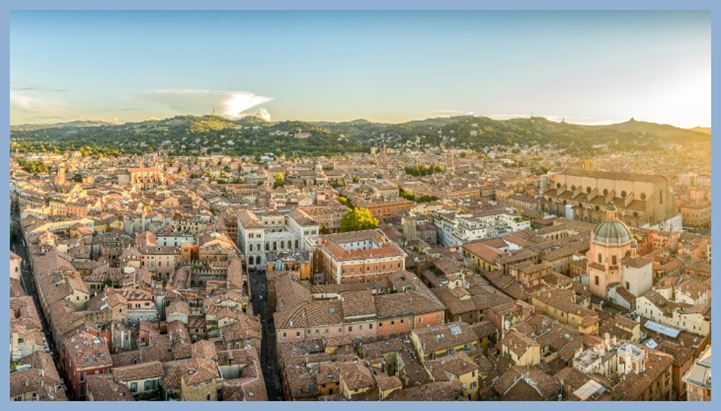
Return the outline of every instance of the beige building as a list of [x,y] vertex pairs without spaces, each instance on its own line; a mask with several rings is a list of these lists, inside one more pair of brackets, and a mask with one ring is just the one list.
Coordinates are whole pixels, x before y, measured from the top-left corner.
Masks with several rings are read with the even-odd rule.
[[672,202],[669,182],[665,177],[651,175],[576,169],[569,169],[562,173],[548,176],[548,189],[541,193],[542,210],[561,216],[571,217],[584,221],[598,223],[604,221],[606,205],[612,203],[617,208],[620,220],[632,226],[667,229],[678,231],[682,228],[678,210]]
[[22,262],[22,258],[17,255],[14,252],[10,251],[10,278],[19,280],[21,275]]
[[683,377],[683,380],[686,385],[688,401],[711,401],[711,346],[709,345],[700,357]]
[[701,202],[688,202],[681,204],[680,209],[682,216],[684,225],[689,227],[702,228],[709,227],[711,222],[711,207],[710,202],[706,201]]

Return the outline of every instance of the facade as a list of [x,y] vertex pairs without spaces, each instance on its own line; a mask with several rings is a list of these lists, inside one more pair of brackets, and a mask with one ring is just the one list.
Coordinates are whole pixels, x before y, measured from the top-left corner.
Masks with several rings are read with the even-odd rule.
[[100,337],[87,331],[80,331],[79,333],[66,337],[62,344],[63,348],[61,357],[67,378],[66,382],[73,398],[78,399],[84,399],[86,395],[86,377],[89,375],[99,375],[111,373],[112,367],[112,361],[107,342]]
[[22,258],[17,255],[14,252],[10,251],[10,268],[9,272],[10,274],[10,278],[13,279],[20,280],[21,274],[22,263]]
[[702,201],[700,202],[686,202],[680,205],[680,210],[684,226],[696,228],[706,228],[710,226],[711,220],[711,204],[707,201]]
[[361,231],[321,236],[316,251],[316,269],[325,273],[327,282],[339,284],[343,283],[371,281],[381,279],[394,272],[405,270],[405,261],[406,253],[380,230],[365,230]]
[[568,206],[572,209],[572,215],[579,220],[596,223],[602,222],[605,217],[605,206],[612,202],[617,209],[619,218],[629,226],[664,229],[668,231],[681,231],[681,223],[678,210],[673,203],[668,180],[662,176],[577,169],[568,169],[562,173],[550,175],[548,179],[548,190],[543,191],[541,200],[543,211],[566,217]]
[[142,190],[150,189],[165,184],[165,178],[161,170],[157,168],[129,168],[127,171],[127,183],[126,181],[126,177],[119,177],[119,184],[121,185],[128,184],[134,188]]
[[298,209],[286,214],[282,214],[276,211],[263,213],[245,209],[238,212],[238,247],[246,259],[246,263],[249,268],[258,269],[264,268],[267,263],[267,252],[283,252],[308,251],[319,235],[320,225],[306,213]]
[[669,300],[664,297],[655,291],[650,291],[637,299],[636,310],[640,315],[654,322],[702,336],[708,336],[710,332],[710,322],[711,308],[710,304],[704,304],[690,305]]

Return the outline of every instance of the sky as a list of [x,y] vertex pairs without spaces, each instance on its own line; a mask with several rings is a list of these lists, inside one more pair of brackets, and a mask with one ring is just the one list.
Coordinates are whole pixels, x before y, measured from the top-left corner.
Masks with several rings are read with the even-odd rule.
[[24,12],[12,12],[10,26],[10,82],[11,124],[50,123],[78,120],[128,122],[190,114],[216,114],[231,117],[258,114],[273,120],[342,121],[363,118],[374,121],[393,122],[462,114],[482,115],[500,119],[534,115],[581,124],[605,124],[625,121],[631,118],[688,127],[711,125],[711,28],[709,12],[435,12],[269,12],[237,11],[209,12]]

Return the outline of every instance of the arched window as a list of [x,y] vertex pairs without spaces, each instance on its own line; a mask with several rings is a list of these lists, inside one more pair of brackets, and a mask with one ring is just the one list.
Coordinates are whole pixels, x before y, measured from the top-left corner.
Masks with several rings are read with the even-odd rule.
[[603,195],[606,196],[608,195],[608,189],[604,189],[603,191]]
[[647,196],[646,195],[645,193],[641,193],[640,195],[640,199],[643,200],[645,200]]
[[557,183],[556,186],[557,189],[560,189],[561,188],[561,184],[559,183]]
[[621,193],[621,197],[624,198],[628,195],[627,194],[626,191],[622,191]]
[[592,191],[591,187],[589,185],[586,189],[586,192],[590,194]]

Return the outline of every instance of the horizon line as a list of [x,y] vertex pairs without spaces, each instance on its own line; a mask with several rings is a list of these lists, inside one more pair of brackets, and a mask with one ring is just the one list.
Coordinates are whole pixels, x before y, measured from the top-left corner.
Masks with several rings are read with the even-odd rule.
[[[663,123],[641,119],[631,116],[626,120],[611,120],[583,123],[568,121],[563,116],[549,115],[536,115],[532,114],[526,115],[504,115],[494,114],[486,115],[471,113],[433,116],[420,118],[414,118],[402,121],[379,121],[361,117],[344,120],[309,120],[299,119],[267,120],[259,119],[269,124],[288,122],[323,123],[347,123],[359,121],[365,121],[371,123],[391,125],[398,125],[412,122],[439,119],[445,119],[461,117],[473,117],[490,119],[496,121],[508,121],[522,119],[543,119],[550,122],[570,124],[580,126],[607,126],[621,124],[633,121],[641,123],[649,123],[668,126],[686,130],[703,129],[712,129],[711,125],[697,125],[685,127],[669,123]],[[205,114],[180,114],[164,117],[149,117],[143,120],[131,121],[120,121],[116,122],[107,120],[78,118],[55,122],[39,123],[9,123],[10,127],[35,126],[56,126],[79,122],[100,123],[117,126],[154,121],[161,121],[179,117],[216,117],[225,119],[232,122],[236,122],[251,117],[259,118],[256,113],[248,114],[236,118],[219,114],[209,113]]]

